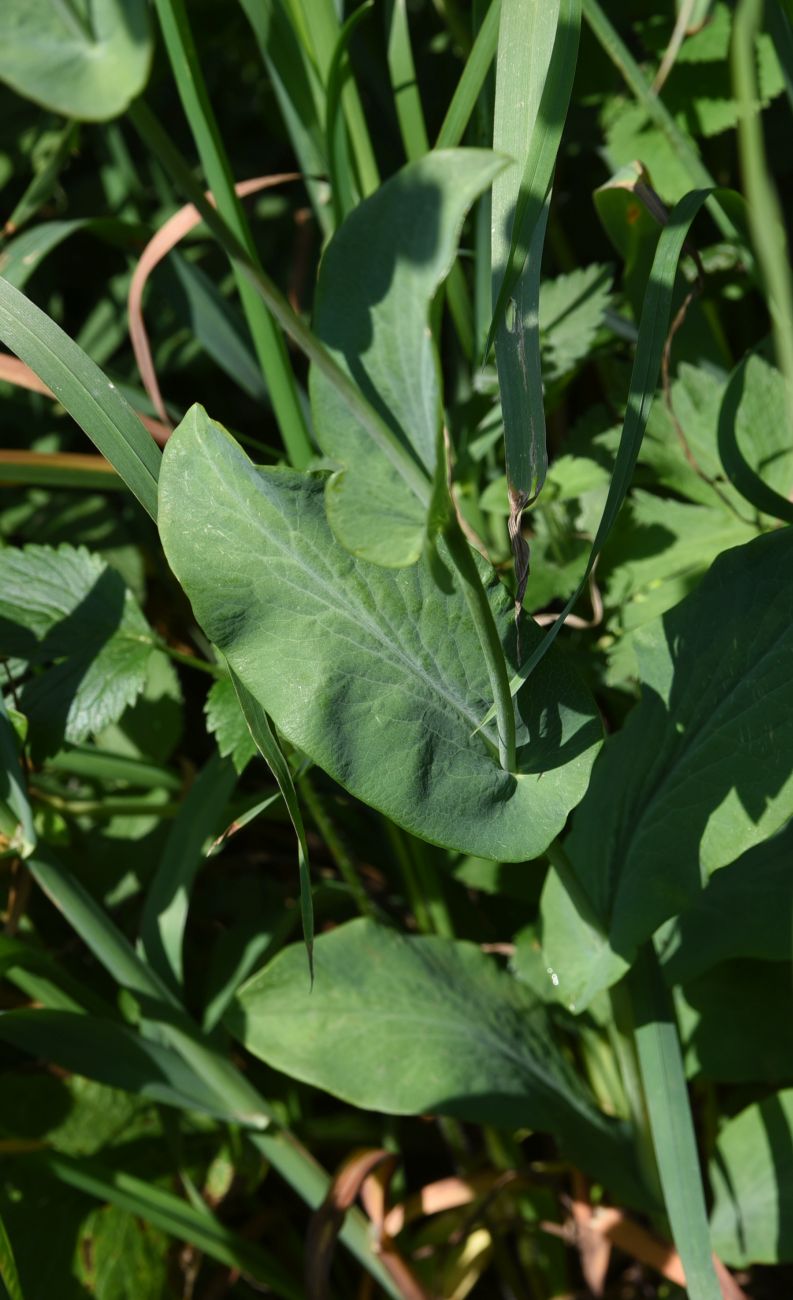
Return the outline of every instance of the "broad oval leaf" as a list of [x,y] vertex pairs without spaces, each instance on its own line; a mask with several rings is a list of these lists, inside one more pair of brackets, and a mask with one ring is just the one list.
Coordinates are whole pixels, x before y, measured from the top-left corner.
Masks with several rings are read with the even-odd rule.
[[[353,558],[333,537],[324,512],[324,478],[257,470],[235,442],[194,407],[167,444],[160,481],[161,534],[167,558],[193,605],[197,619],[244,686],[273,719],[283,734],[355,795],[425,839],[494,860],[521,861],[538,855],[562,829],[569,811],[583,795],[601,732],[590,696],[558,656],[543,664],[519,698],[518,775],[507,774],[496,760],[493,730],[478,726],[489,702],[489,680],[464,597],[449,571],[442,590],[427,560],[409,569],[391,570]],[[487,570],[494,611],[508,649],[515,636],[510,596]],[[540,632],[526,619],[521,636],[532,645]]]
[[326,1090],[355,1105],[392,1114],[439,1113],[503,1127],[531,1126],[551,1131],[586,1168],[606,1158],[599,1171],[614,1186],[616,1180],[632,1197],[632,1160],[623,1147],[623,1126],[601,1114],[554,1039],[552,1025],[543,1005],[474,944],[437,937],[406,936],[361,917],[319,937],[315,945],[316,986],[309,991],[301,945],[289,946],[242,987],[226,1015],[226,1025],[251,1052],[276,1069]]
[[[504,165],[504,160],[484,150],[463,149],[436,152],[404,167],[350,214],[329,245],[320,268],[313,329],[342,368],[349,373],[426,475],[428,487],[436,475],[441,417],[439,365],[428,323],[429,307],[436,290],[452,266],[465,212]],[[314,365],[309,380],[316,435],[325,454],[340,466],[325,489],[328,517],[338,539],[352,553],[395,568],[413,563],[421,553],[427,528],[428,500],[422,501],[357,421],[329,379]]]
[[602,928],[600,933],[585,919],[555,876],[551,876],[542,902],[544,954],[558,977],[557,995],[581,1010],[597,992],[619,978],[640,944],[666,919],[684,910],[700,896],[703,879],[779,829],[793,814],[793,779],[789,757],[793,743],[793,599],[789,579],[793,550],[793,530],[784,528],[721,554],[698,588],[680,604],[636,634],[643,697],[622,730],[607,742],[575,821],[568,845],[578,882]]
[[0,8],[0,78],[22,95],[65,116],[90,121],[105,120],[119,115],[145,87],[151,61],[152,45],[146,0],[92,0],[91,4],[69,0],[56,4],[49,0],[5,0]]

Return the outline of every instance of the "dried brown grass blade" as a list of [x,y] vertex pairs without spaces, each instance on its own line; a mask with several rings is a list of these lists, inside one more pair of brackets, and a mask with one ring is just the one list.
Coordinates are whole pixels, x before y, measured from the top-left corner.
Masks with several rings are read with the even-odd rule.
[[[191,203],[182,207],[163,224],[144,248],[133,273],[128,296],[129,334],[138,367],[144,387],[161,420],[171,428],[157,379],[142,310],[143,291],[150,276],[155,268],[202,219],[198,211]],[[235,191],[240,198],[302,178],[299,173],[283,173],[247,179],[236,184]],[[206,199],[214,205],[213,195],[208,190]]]
[[[5,353],[0,353],[0,380],[28,390],[39,393],[53,400],[57,400],[52,391],[41,380],[30,367],[17,358]],[[137,412],[137,417],[159,445],[164,445],[170,434],[171,426]]]

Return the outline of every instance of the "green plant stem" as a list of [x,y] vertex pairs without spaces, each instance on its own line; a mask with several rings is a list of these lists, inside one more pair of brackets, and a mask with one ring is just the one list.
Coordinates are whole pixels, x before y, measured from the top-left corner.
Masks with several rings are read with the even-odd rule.
[[[163,35],[183,108],[187,117],[209,186],[220,213],[255,265],[259,261],[243,209],[234,189],[234,180],[200,67],[183,0],[155,0]],[[260,296],[235,265],[235,278],[254,344],[289,458],[296,468],[304,468],[313,454],[306,423],[284,341]]]
[[[647,79],[597,0],[583,0],[583,14],[593,34],[651,120],[664,136],[675,154],[687,172],[694,186],[711,189],[716,188],[716,182],[688,138],[681,130],[659,96],[654,93]],[[708,208],[715,222],[726,238],[744,246],[740,234],[716,197],[712,196],[707,201]]]
[[444,894],[442,879],[431,857],[432,849],[422,841],[410,836],[408,851],[412,857],[417,878],[424,897],[431,926],[430,932],[446,938],[455,938],[455,932]]
[[451,556],[461,580],[465,597],[479,638],[480,645],[487,668],[493,695],[498,734],[499,759],[504,770],[514,773],[516,765],[515,707],[510,692],[509,678],[503,649],[487,594],[471,549],[454,516],[443,532]]
[[159,640],[158,646],[166,655],[175,661],[210,675],[215,678],[219,678],[225,675],[223,669],[209,661],[179,650],[173,647],[163,640]]
[[234,264],[254,287],[281,326],[306,356],[332,383],[354,418],[358,420],[403,478],[422,505],[429,507],[432,485],[424,468],[362,394],[354,382],[292,308],[285,297],[261,268],[254,264],[237,238],[215,208],[208,202],[187,165],[156,118],[142,101],[138,100],[129,111],[130,119],[147,147],[154,153],[185,196],[196,206],[206,224],[232,259]]
[[88,816],[99,818],[111,818],[119,816],[151,816],[161,820],[176,816],[182,804],[177,801],[156,804],[141,798],[123,796],[101,800],[72,800],[48,793],[37,787],[31,787],[30,796],[36,802],[46,805],[62,815],[75,817]]
[[626,981],[622,980],[608,990],[612,1016],[609,1026],[609,1036],[618,1067],[633,1133],[638,1166],[645,1185],[659,1205],[663,1203],[663,1196],[637,1056],[633,1011]]
[[741,0],[735,14],[731,55],[735,97],[739,108],[738,129],[739,158],[746,197],[749,229],[757,257],[770,312],[778,363],[788,386],[788,409],[793,412],[793,284],[783,216],[776,191],[767,167],[758,93],[756,61],[756,40],[761,28],[764,0]]
[[356,866],[331,818],[328,813],[323,800],[307,772],[298,780],[298,786],[303,802],[328,849],[343,879],[349,888],[361,915],[375,917],[376,911],[366,892]]
[[690,1300],[722,1300],[722,1291],[714,1268],[704,1190],[676,1020],[670,992],[665,985],[655,950],[651,940],[641,950],[626,980],[630,996],[634,1035],[644,1097],[661,1186],[674,1241],[684,1268]]
[[435,930],[427,903],[420,885],[415,866],[407,844],[407,838],[402,829],[389,820],[384,818],[384,823],[394,856],[402,874],[407,898],[413,913],[418,931],[423,934],[433,934]]

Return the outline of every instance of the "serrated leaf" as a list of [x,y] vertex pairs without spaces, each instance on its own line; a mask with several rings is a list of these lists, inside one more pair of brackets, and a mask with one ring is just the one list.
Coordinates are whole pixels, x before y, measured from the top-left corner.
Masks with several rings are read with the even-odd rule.
[[[558,973],[560,997],[581,1009],[595,992],[618,979],[638,947],[666,919],[689,906],[700,894],[703,879],[779,829],[793,813],[793,782],[788,758],[793,737],[793,608],[788,577],[793,556],[793,531],[789,529],[762,536],[719,557],[695,592],[636,638],[643,695],[621,732],[608,740],[566,846],[573,860],[575,877],[602,929],[586,939],[590,928],[552,875],[543,904],[543,945],[548,964]],[[578,954],[595,945],[600,963]],[[571,941],[575,929],[581,930],[580,942]]]
[[[583,794],[600,733],[589,696],[557,656],[544,663],[519,701],[518,775],[505,773],[496,759],[496,735],[478,726],[489,695],[489,681],[467,605],[451,573],[442,590],[428,561],[398,572],[356,560],[333,540],[324,513],[324,480],[278,471],[257,471],[235,442],[195,407],[169,441],[161,481],[161,535],[169,562],[192,602],[197,619],[247,690],[272,718],[281,733],[354,794],[426,839],[497,860],[522,860],[537,855],[560,830],[569,811]],[[484,568],[498,625],[509,654],[515,650],[511,597]],[[522,638],[534,644],[540,631],[526,621]]]
[[439,1113],[506,1127],[528,1125],[549,1130],[590,1166],[596,1148],[613,1147],[608,1177],[620,1179],[628,1176],[619,1125],[601,1115],[554,1041],[551,1025],[542,1004],[474,945],[436,937],[409,937],[361,918],[318,938],[315,945],[316,983],[312,992],[306,987],[303,950],[298,945],[287,948],[240,990],[225,1019],[230,1030],[256,1055],[275,1068],[335,1094],[357,1106],[397,1114]]
[[425,540],[431,483],[436,476],[441,418],[440,375],[435,345],[428,327],[429,306],[437,288],[452,266],[465,211],[505,164],[487,151],[465,149],[436,152],[406,166],[352,212],[331,242],[321,262],[313,330],[386,421],[425,485],[422,499],[356,420],[330,380],[314,365],[310,375],[311,404],[317,436],[322,449],[339,467],[326,486],[327,515],[336,536],[350,552],[388,566],[410,565],[418,558]]
[[715,1198],[711,1221],[711,1232],[714,1249],[728,1265],[742,1268],[754,1263],[774,1264],[793,1260],[793,1089],[786,1089],[748,1107],[724,1126],[717,1140],[715,1157],[711,1163],[711,1177]]
[[0,656],[21,660],[29,670],[19,696],[20,706],[30,720],[33,754],[55,753],[66,740],[77,743],[118,719],[144,688],[150,655],[156,644],[154,634],[120,576],[87,550],[66,545],[55,548],[34,545],[0,550]]
[[213,683],[207,696],[205,712],[208,731],[215,736],[220,754],[224,757],[230,757],[237,772],[241,773],[258,751],[254,743],[230,677],[223,677]]
[[588,355],[603,321],[604,314],[611,301],[612,271],[608,266],[594,263],[551,280],[541,282],[539,300],[539,319],[545,378],[550,381],[567,375]]
[[5,0],[0,13],[0,78],[22,95],[65,116],[90,121],[100,121],[119,115],[142,90],[147,80],[152,51],[146,0],[92,0],[91,5],[67,3],[54,4],[47,0]]

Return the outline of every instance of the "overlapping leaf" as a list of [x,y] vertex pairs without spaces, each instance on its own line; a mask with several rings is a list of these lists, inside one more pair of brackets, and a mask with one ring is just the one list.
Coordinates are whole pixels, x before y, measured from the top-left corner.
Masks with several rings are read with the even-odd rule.
[[[354,794],[426,839],[493,859],[522,861],[540,852],[563,826],[570,808],[582,797],[600,736],[590,697],[557,656],[545,662],[519,700],[518,771],[514,776],[499,767],[492,728],[477,730],[489,693],[489,681],[467,605],[450,571],[442,589],[427,561],[399,572],[356,560],[333,540],[323,509],[324,480],[275,471],[257,471],[232,439],[195,407],[169,441],[161,478],[161,533],[166,554],[206,634],[221,649],[234,673],[283,734]],[[514,648],[511,599],[490,572],[484,571],[503,640]],[[527,624],[522,636],[533,645],[540,632]]]
[[17,92],[68,117],[92,121],[114,118],[141,92],[147,80],[152,51],[146,0],[95,0],[88,6],[37,0],[5,0],[0,10],[0,78]]
[[351,213],[329,245],[321,266],[314,319],[315,332],[389,426],[425,488],[419,495],[351,414],[332,381],[314,365],[310,385],[313,416],[320,446],[338,468],[326,488],[328,518],[337,537],[350,552],[391,567],[413,563],[421,552],[427,529],[430,487],[438,468],[441,404],[438,360],[428,326],[429,306],[437,288],[452,265],[463,220],[469,206],[503,166],[503,160],[480,150],[439,151],[405,167]]
[[598,924],[592,926],[552,874],[543,902],[545,956],[558,975],[559,997],[581,1009],[598,990],[618,979],[640,944],[665,920],[697,900],[704,878],[780,828],[793,813],[793,783],[788,759],[793,738],[793,598],[788,580],[793,551],[793,531],[788,529],[762,536],[719,557],[696,592],[637,637],[643,697],[620,733],[608,741],[568,840],[576,876]]

